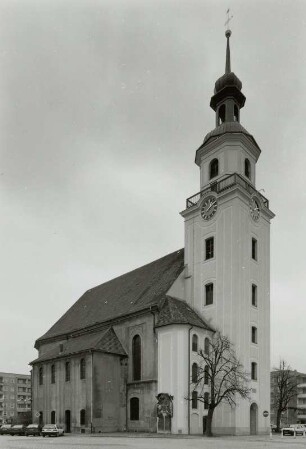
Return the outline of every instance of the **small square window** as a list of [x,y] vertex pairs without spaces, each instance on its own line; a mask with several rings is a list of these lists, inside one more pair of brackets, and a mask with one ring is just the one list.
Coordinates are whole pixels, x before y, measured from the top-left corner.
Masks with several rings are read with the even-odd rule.
[[252,238],[252,258],[253,260],[257,260],[257,240],[254,238]]
[[205,258],[206,260],[210,259],[214,257],[214,237],[211,237],[205,240]]
[[252,284],[252,306],[257,307],[257,286],[254,284]]
[[258,344],[257,343],[257,328],[254,326],[252,326],[251,331],[251,339],[252,343]]

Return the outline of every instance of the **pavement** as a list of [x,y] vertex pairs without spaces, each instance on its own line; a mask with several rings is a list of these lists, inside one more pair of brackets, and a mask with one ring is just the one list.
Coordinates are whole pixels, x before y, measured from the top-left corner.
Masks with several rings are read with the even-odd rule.
[[299,436],[295,438],[288,436],[282,438],[280,435],[266,436],[215,437],[209,438],[202,436],[162,436],[154,434],[131,434],[126,433],[122,434],[67,435],[57,438],[28,437],[18,436],[0,436],[0,448],[7,449],[90,449],[98,448],[105,449],[247,449],[261,449],[265,448],[278,449],[293,449],[306,448],[306,438]]

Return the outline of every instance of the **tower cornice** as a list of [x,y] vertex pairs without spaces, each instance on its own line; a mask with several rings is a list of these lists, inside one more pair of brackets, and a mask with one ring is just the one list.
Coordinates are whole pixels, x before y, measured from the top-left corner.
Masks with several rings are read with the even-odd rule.
[[[221,125],[206,136],[202,145],[197,149],[195,159],[195,163],[200,167],[202,157],[213,151],[218,148],[227,144],[231,145],[235,142],[239,141],[254,157],[256,161],[257,161],[261,153],[261,151],[256,141],[253,136],[248,133],[242,126],[234,122],[232,123],[225,123]],[[241,130],[233,131],[229,125],[233,125],[240,126]],[[220,128],[220,133],[218,132],[218,128]]]

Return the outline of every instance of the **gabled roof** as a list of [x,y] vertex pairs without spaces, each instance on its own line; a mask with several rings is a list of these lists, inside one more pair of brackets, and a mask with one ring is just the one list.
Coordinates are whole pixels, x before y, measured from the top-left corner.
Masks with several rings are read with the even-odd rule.
[[77,354],[88,351],[96,351],[124,356],[127,355],[118,338],[113,328],[107,328],[101,335],[101,332],[81,335],[70,338],[62,344],[60,344],[48,351],[44,353],[38,358],[30,363],[33,364],[62,357],[70,356],[74,354]]
[[184,301],[180,300],[167,296],[165,299],[164,304],[161,306],[160,311],[156,325],[158,327],[175,324],[188,324],[212,331],[214,330],[196,311],[191,308],[191,306]]
[[41,341],[58,336],[68,334],[81,329],[87,328],[137,312],[158,304],[161,298],[163,298],[184,267],[184,250],[181,249],[168,255],[130,272],[91,289],[86,292],[45,334],[36,341],[35,347],[39,347]]

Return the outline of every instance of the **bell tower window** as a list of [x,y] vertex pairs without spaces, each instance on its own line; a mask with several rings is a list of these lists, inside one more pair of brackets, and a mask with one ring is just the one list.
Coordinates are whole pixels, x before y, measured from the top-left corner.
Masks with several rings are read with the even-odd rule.
[[219,125],[225,122],[226,112],[226,108],[225,104],[222,104],[219,109],[218,112],[218,125]]
[[209,171],[209,178],[211,179],[217,176],[218,176],[219,169],[218,168],[219,166],[218,159],[214,159],[210,162]]
[[239,122],[239,110],[237,105],[234,105],[234,122]]
[[244,173],[246,177],[250,179],[251,175],[251,167],[249,159],[246,158],[245,160],[244,169]]

